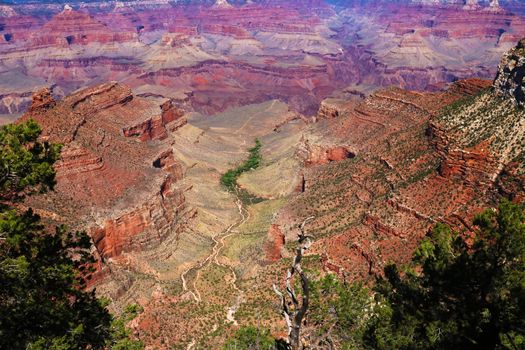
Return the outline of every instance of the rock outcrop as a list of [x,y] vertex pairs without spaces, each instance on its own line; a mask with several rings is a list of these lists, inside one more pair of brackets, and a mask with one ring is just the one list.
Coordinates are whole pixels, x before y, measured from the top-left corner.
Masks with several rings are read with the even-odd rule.
[[320,144],[313,144],[308,140],[303,140],[297,151],[297,155],[303,160],[305,166],[308,166],[326,164],[332,162],[336,162],[355,157],[355,153],[349,150],[347,146]]
[[326,99],[321,102],[317,115],[317,119],[328,119],[337,118],[348,112],[353,103],[345,100],[331,99]]
[[[157,99],[145,99],[134,96],[128,87],[115,83],[107,83],[80,91],[57,102],[51,96],[48,89],[35,94],[32,106],[23,118],[33,118],[43,127],[42,137],[53,142],[63,143],[62,157],[56,165],[57,180],[56,191],[46,196],[32,199],[30,205],[56,213],[59,222],[68,224],[72,229],[84,229],[90,232],[101,259],[118,258],[123,252],[148,250],[156,246],[169,236],[176,235],[181,225],[185,224],[185,199],[183,193],[176,185],[182,178],[182,168],[174,158],[170,143],[166,140],[172,124],[185,121],[184,112],[171,101],[161,102]],[[135,138],[127,132],[135,125],[148,126],[140,129],[141,133]]]
[[[523,78],[525,74],[525,40],[521,39],[517,46],[504,55],[491,89],[487,87],[478,95],[464,100],[446,109],[431,124],[431,133],[436,136],[438,150],[442,155],[444,159],[441,169],[443,175],[461,175],[464,180],[471,183],[473,179],[480,181],[479,185],[484,189],[492,188],[505,167],[512,162],[519,164],[525,153],[523,146],[525,138],[525,112],[523,108],[525,101]],[[518,175],[524,167],[518,167]]]
[[173,101],[168,101],[160,106],[162,113],[139,122],[138,124],[123,128],[122,131],[124,136],[129,137],[138,137],[141,141],[158,140],[162,140],[168,137],[168,131],[173,131],[182,126],[187,122],[184,116],[185,112],[173,105]]
[[45,88],[39,91],[34,94],[32,99],[32,103],[29,110],[31,114],[38,111],[45,110],[44,111],[55,106],[56,102],[52,95],[50,88]]
[[525,38],[518,43],[516,47],[503,56],[502,60],[498,68],[498,72],[494,81],[494,89],[496,94],[503,97],[512,99],[515,104],[521,107],[525,107],[525,85],[524,81],[525,73]]
[[444,130],[439,125],[431,124],[431,133],[434,138],[436,149],[443,159],[439,169],[440,175],[448,178],[457,177],[474,188],[487,188],[491,186],[498,174],[498,159],[490,152],[489,142],[484,142],[469,148],[462,148],[457,146],[453,137],[450,137],[448,131]]
[[[439,220],[464,228],[457,216],[468,217],[492,200],[490,191],[479,191],[479,187],[494,188],[493,174],[498,172],[500,161],[482,141],[469,148],[458,142],[450,132],[427,131],[427,125],[439,116],[443,107],[481,93],[491,82],[474,79],[455,83],[447,91],[436,93],[422,93],[391,89],[376,92],[361,102],[353,102],[337,117],[333,118],[335,109],[322,108],[322,112],[329,115],[329,119],[321,118],[313,127],[316,132],[309,137],[322,145],[331,136],[332,144],[344,141],[345,149],[352,149],[357,157],[336,162],[321,162],[322,166],[310,166],[304,170],[309,185],[280,212],[285,221],[276,220],[275,224],[285,228],[296,217],[298,222],[307,217],[315,217],[308,230],[318,237],[312,248],[313,253],[322,256],[323,267],[349,278],[369,279],[381,272],[386,261],[407,262],[422,236]],[[293,240],[294,231],[283,229],[286,241]],[[511,191],[516,182],[506,181],[507,189]]]
[[170,235],[176,234],[177,230],[181,225],[180,214],[184,204],[184,197],[180,191],[175,190],[174,186],[175,178],[169,175],[161,184],[157,191],[152,193],[149,197],[142,198],[140,204],[135,208],[126,209],[124,214],[116,216],[112,215],[103,221],[101,225],[90,230],[91,236],[99,254],[105,259],[117,257],[127,251],[144,251],[155,247]]

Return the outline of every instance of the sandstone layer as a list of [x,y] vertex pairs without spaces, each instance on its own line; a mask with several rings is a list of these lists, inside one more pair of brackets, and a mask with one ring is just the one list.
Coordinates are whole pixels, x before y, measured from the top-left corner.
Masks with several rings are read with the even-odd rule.
[[22,119],[33,118],[42,126],[44,139],[64,145],[60,161],[56,164],[57,184],[55,192],[32,200],[29,204],[53,213],[50,218],[69,225],[72,229],[87,229],[91,234],[97,251],[102,259],[116,258],[126,251],[141,250],[157,245],[167,237],[176,233],[185,214],[185,202],[183,193],[177,186],[177,182],[183,178],[180,165],[172,156],[169,142],[150,141],[166,138],[172,124],[179,123],[184,113],[169,101],[163,103],[159,100],[148,100],[135,97],[129,88],[116,83],[108,83],[80,91],[56,103],[48,90],[42,90],[34,96],[32,106]]

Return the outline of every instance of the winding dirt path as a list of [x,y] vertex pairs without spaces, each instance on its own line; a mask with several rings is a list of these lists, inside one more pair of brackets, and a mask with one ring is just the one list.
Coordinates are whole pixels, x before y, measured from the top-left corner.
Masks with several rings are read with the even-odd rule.
[[188,291],[187,282],[185,276],[190,270],[194,268],[194,266],[192,266],[181,274],[181,278],[183,286],[183,290],[184,292],[188,292],[192,295],[193,299],[197,302],[199,302],[199,300],[193,291],[189,290]]
[[[239,307],[244,300],[244,291],[237,286],[237,276],[233,267],[227,264],[224,264],[219,261],[220,252],[224,249],[226,239],[238,233],[238,231],[233,231],[233,229],[240,226],[250,219],[250,213],[243,205],[238,196],[236,202],[240,218],[238,221],[232,224],[223,232],[212,237],[214,244],[212,251],[203,261],[195,266],[191,266],[181,274],[182,285],[184,292],[189,292],[196,303],[200,303],[202,298],[196,284],[200,277],[201,270],[210,264],[215,264],[219,266],[227,268],[230,272],[232,276],[230,283],[237,294],[234,304],[227,309],[226,316],[226,320],[238,326],[238,323],[234,316]],[[186,280],[186,276],[191,270],[196,270],[196,275],[192,283],[191,290],[188,286],[188,281]],[[187,346],[190,350],[195,344],[195,340]]]

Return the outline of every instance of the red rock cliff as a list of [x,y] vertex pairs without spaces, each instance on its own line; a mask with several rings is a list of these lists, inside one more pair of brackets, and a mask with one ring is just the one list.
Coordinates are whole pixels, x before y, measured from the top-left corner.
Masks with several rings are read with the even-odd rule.
[[[64,144],[61,160],[56,164],[57,180],[56,191],[43,197],[37,197],[29,204],[55,213],[60,220],[75,229],[86,229],[91,233],[99,254],[104,258],[115,258],[123,252],[138,249],[143,250],[156,245],[168,236],[176,233],[184,222],[185,208],[184,194],[177,186],[177,182],[182,179],[182,169],[173,156],[168,137],[170,128],[185,122],[184,112],[169,101],[164,103],[133,96],[129,88],[115,83],[108,83],[80,91],[58,102],[51,99],[47,90],[35,95],[34,103],[24,118],[33,118],[43,127],[42,137],[52,141]],[[135,138],[125,132],[135,125],[146,125]],[[161,139],[165,141],[148,142]]]

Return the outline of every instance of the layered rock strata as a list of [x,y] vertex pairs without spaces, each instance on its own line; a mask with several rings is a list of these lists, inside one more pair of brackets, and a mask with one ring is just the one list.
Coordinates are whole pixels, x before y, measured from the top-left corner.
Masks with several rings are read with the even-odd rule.
[[177,187],[177,182],[182,179],[182,169],[174,158],[169,142],[157,140],[166,139],[172,124],[184,122],[184,113],[170,101],[165,102],[135,97],[129,88],[116,83],[108,83],[80,91],[58,102],[53,99],[48,89],[34,95],[33,104],[24,117],[35,119],[43,128],[42,138],[64,145],[60,161],[56,163],[57,180],[56,191],[44,197],[38,197],[28,204],[56,213],[59,222],[67,223],[74,229],[87,229],[90,233],[98,252],[103,259],[115,258],[127,251],[148,249],[157,245],[168,236],[176,234],[185,211],[185,201],[183,193]]
[[[314,254],[322,254],[325,268],[351,278],[367,278],[381,273],[385,261],[407,262],[420,239],[436,222],[442,221],[464,228],[460,217],[470,217],[494,199],[495,179],[500,174],[502,159],[483,139],[468,148],[462,144],[456,134],[452,134],[441,124],[442,130],[436,126],[445,106],[473,98],[490,86],[490,81],[474,80],[457,82],[445,92],[433,93],[421,93],[392,89],[375,93],[361,102],[335,105],[331,102],[321,105],[316,131],[309,137],[321,145],[342,143],[355,154],[356,158],[346,157],[336,162],[322,161],[305,170],[304,177],[308,186],[282,210],[274,223],[283,228],[291,228],[290,216],[300,218],[315,216],[309,231],[314,232],[318,238],[313,247]],[[295,230],[282,229],[287,241],[294,239]],[[508,191],[516,186],[517,182],[506,181]]]
[[[405,88],[438,91],[449,82],[470,76],[491,77],[500,55],[520,38],[525,29],[523,16],[507,11],[488,11],[471,2],[464,8],[456,3],[437,6],[415,6],[411,3],[343,2],[334,4],[323,1],[257,2],[214,7],[212,3],[125,2],[118,5],[96,1],[64,9],[54,4],[39,4],[21,5],[0,19],[0,111],[19,114],[28,105],[31,93],[45,86],[53,86],[61,96],[88,85],[111,80],[123,81],[140,94],[190,100],[195,110],[209,115],[232,107],[279,98],[290,104],[295,110],[308,115],[314,115],[320,102],[334,92],[349,87],[359,93],[366,93],[377,87],[394,85]],[[2,92],[2,82],[5,88],[21,86],[8,94]]]

